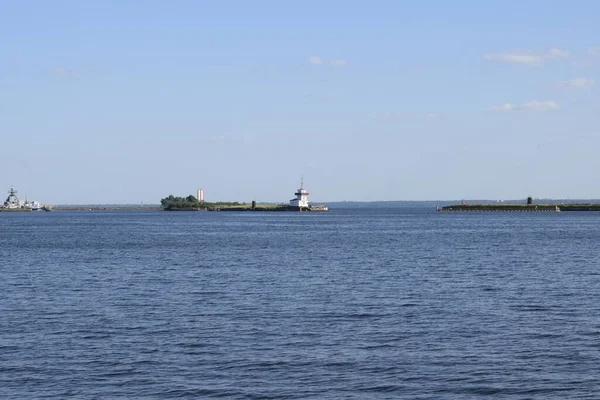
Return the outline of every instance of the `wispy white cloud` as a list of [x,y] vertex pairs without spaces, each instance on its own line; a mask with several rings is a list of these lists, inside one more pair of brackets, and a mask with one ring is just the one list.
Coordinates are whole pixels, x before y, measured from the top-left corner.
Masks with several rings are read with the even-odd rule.
[[553,48],[548,51],[546,58],[556,58],[569,57],[570,53],[568,51],[561,49],[557,48]]
[[332,60],[329,60],[329,65],[336,67],[345,67],[347,62],[346,60],[342,59],[336,59]]
[[588,48],[588,54],[592,56],[600,55],[600,46],[596,46]]
[[431,120],[434,120],[438,119],[438,115],[432,112],[431,112],[427,114],[427,118]]
[[560,108],[558,104],[556,102],[552,101],[531,101],[529,102],[525,102],[522,107],[524,110],[537,111],[544,111],[557,110]]
[[496,105],[491,107],[490,110],[493,111],[512,111],[516,109],[517,109],[518,106],[508,103],[503,103],[505,104]]
[[68,79],[80,79],[84,76],[79,72],[71,70],[62,67],[58,67],[53,70],[53,74],[58,77]]
[[502,52],[504,53],[486,54],[484,55],[484,59],[488,61],[505,62],[511,63],[532,64],[536,64],[540,63],[542,59],[539,55],[523,53],[507,52]]
[[553,101],[531,101],[521,104],[516,104],[506,103],[498,105],[493,106],[489,109],[492,111],[506,112],[523,110],[521,111],[551,111],[560,109],[559,105]]
[[581,77],[577,77],[569,80],[557,82],[557,85],[564,88],[584,90],[589,90],[594,85],[595,81],[593,80]]
[[346,66],[347,62],[346,60],[342,59],[329,59],[331,60],[324,59],[318,56],[311,56],[308,58],[308,62],[313,65],[328,65],[328,66],[341,68]]
[[321,65],[323,64],[323,60],[320,57],[316,56],[311,56],[308,58],[308,62],[313,65]]
[[490,53],[484,54],[484,59],[488,61],[534,65],[541,64],[544,60],[562,58],[569,56],[569,52],[565,50],[557,48],[553,48],[542,54],[538,54],[531,52],[515,52],[507,51],[499,53]]

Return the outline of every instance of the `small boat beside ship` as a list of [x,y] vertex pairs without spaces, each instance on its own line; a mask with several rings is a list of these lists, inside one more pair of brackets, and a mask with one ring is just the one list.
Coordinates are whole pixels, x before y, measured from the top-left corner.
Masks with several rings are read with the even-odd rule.
[[42,209],[42,205],[37,201],[34,200],[30,202],[26,201],[24,204],[24,208],[28,208],[32,210],[30,211],[43,211]]

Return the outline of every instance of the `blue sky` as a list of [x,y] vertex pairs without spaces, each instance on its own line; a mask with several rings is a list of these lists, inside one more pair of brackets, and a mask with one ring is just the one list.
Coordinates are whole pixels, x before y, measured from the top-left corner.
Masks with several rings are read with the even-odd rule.
[[396,1],[304,1],[290,6],[279,1],[171,1],[105,1],[1,2],[0,25],[0,189],[15,185],[21,193],[47,203],[155,203],[168,194],[187,195],[202,187],[207,200],[288,201],[303,175],[313,200],[403,200],[548,197],[557,198],[600,198],[600,100],[598,93],[600,58],[600,2]]

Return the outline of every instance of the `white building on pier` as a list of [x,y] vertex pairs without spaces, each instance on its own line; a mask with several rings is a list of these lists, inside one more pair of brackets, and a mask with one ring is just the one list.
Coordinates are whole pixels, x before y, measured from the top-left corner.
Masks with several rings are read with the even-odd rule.
[[303,179],[301,179],[301,185],[300,187],[295,194],[296,198],[290,200],[290,207],[294,209],[298,209],[307,208],[309,207],[308,195],[309,195],[308,191],[303,187]]

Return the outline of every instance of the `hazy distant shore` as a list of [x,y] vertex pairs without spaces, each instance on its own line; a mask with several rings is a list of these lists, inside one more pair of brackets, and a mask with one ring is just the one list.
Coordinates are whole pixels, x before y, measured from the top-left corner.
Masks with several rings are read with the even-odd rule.
[[[319,202],[331,208],[343,209],[344,208],[377,208],[400,207],[427,207],[446,206],[460,204],[463,200],[435,200],[407,201],[400,200],[396,201],[351,201]],[[83,205],[57,205],[53,206],[54,210],[61,211],[148,211],[162,211],[163,207],[158,204],[141,205],[121,204],[85,204]],[[600,204],[600,199],[534,199],[534,203],[541,204]],[[526,204],[526,199],[521,200],[506,200],[502,202],[495,200],[467,200],[464,204]],[[276,203],[259,203],[257,206],[271,205]]]
[[164,209],[158,205],[150,205],[146,206],[136,205],[56,205],[52,208],[56,211],[110,211],[108,210],[117,211],[161,211]]

